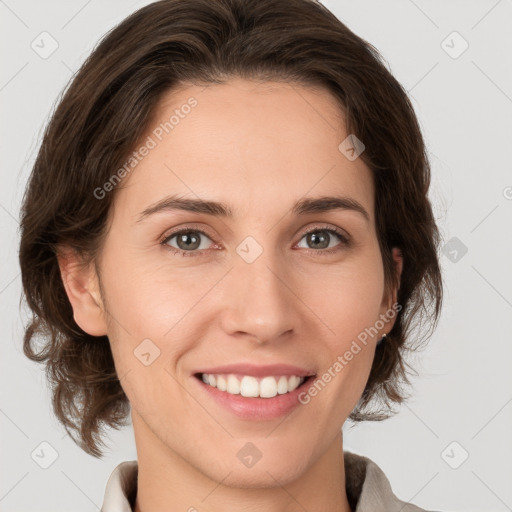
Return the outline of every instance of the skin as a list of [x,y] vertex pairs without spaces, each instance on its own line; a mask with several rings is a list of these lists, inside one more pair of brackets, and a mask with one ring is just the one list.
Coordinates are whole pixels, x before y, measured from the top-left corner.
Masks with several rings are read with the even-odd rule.
[[[79,327],[93,335],[108,335],[121,385],[129,398],[139,465],[136,512],[179,510],[219,511],[350,511],[345,490],[342,426],[363,392],[372,365],[376,342],[394,326],[391,319],[308,405],[301,405],[284,418],[262,421],[246,421],[219,407],[192,379],[194,369],[237,362],[296,364],[322,375],[363,331],[377,321],[396,300],[396,290],[387,290],[375,226],[374,187],[371,173],[360,157],[351,162],[337,147],[347,136],[340,108],[328,91],[276,82],[257,83],[234,78],[222,85],[184,86],[167,94],[158,106],[152,129],[193,96],[199,103],[137,166],[119,187],[109,220],[110,230],[95,267],[80,268],[78,258],[64,249],[59,259],[63,280]],[[136,222],[139,213],[171,193],[187,197],[223,201],[235,212],[232,219],[185,211],[163,211]],[[342,194],[358,201],[368,211],[370,222],[354,210],[336,210],[299,217],[291,214],[291,207],[298,198]],[[205,229],[195,256],[174,255],[159,242],[175,228]],[[264,251],[253,263],[247,263],[235,250],[248,235],[254,238]],[[143,365],[133,352],[148,337],[161,353],[149,366]],[[249,441],[262,453],[262,458],[250,469],[240,462],[236,453]],[[303,234],[315,225],[337,251],[326,255]],[[323,227],[340,228],[353,241],[348,247],[333,234],[322,232]],[[403,264],[399,250],[392,250],[398,274]],[[166,245],[184,249],[175,236]]]

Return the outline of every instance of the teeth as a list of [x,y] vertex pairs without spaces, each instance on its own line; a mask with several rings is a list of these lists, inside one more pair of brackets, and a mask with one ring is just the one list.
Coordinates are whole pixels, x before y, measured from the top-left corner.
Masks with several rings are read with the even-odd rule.
[[244,376],[240,378],[233,374],[222,375],[202,374],[201,377],[204,383],[230,394],[240,394],[245,397],[252,397],[271,398],[279,394],[284,394],[293,391],[304,382],[305,377],[293,376],[267,376],[260,379],[253,376]]
[[217,378],[216,387],[220,390],[222,391],[226,391],[227,387],[227,384],[226,380],[223,376],[219,375]]
[[226,391],[231,394],[240,394],[240,381],[233,375],[229,375],[227,379],[227,386]]

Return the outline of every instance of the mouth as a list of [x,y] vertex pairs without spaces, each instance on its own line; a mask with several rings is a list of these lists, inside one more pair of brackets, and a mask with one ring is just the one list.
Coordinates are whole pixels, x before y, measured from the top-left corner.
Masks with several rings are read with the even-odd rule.
[[262,377],[232,373],[221,373],[217,374],[209,373],[195,373],[194,377],[206,385],[228,395],[240,395],[241,397],[259,399],[271,399],[280,395],[286,395],[294,392],[300,390],[305,387],[315,378],[314,374],[304,376],[294,375],[268,375]]
[[[315,375],[300,376],[296,375],[269,375],[257,377],[249,375],[233,374],[215,374],[195,373],[192,377],[205,395],[205,398],[217,407],[242,420],[255,421],[269,421],[281,418],[295,410],[302,404],[300,397],[314,382]],[[225,386],[225,390],[219,389]]]

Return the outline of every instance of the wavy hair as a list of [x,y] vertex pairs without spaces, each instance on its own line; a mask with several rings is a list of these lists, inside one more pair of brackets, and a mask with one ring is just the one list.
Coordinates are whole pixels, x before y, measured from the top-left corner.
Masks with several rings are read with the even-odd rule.
[[[233,77],[287,82],[321,87],[334,95],[345,117],[347,133],[356,135],[367,147],[360,157],[371,169],[375,185],[376,228],[384,267],[386,286],[399,285],[398,302],[402,307],[385,342],[377,344],[373,365],[362,396],[349,418],[355,422],[382,420],[392,415],[392,405],[407,399],[404,384],[410,384],[404,352],[418,348],[421,341],[429,337],[438,320],[442,299],[442,282],[438,256],[440,237],[429,200],[430,165],[420,127],[407,93],[389,71],[378,51],[369,43],[352,32],[323,5],[313,0],[160,0],[137,10],[104,36],[64,90],[52,112],[26,188],[21,211],[21,236],[19,256],[24,296],[33,316],[25,329],[23,349],[27,358],[45,364],[47,379],[52,386],[52,410],[74,440],[86,453],[102,458],[104,427],[120,428],[126,424],[130,406],[115,369],[108,338],[88,335],[77,325],[63,285],[56,256],[59,245],[74,247],[87,263],[95,260],[104,240],[107,217],[115,198],[115,189],[99,201],[92,192],[107,182],[126,160],[148,128],[161,95],[185,83],[222,83]],[[399,247],[403,256],[403,272],[398,282],[390,248]]]

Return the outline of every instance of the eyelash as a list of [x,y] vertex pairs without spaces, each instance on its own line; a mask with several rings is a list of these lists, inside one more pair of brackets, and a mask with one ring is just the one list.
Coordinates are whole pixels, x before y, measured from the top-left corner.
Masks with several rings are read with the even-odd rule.
[[[351,246],[351,241],[341,230],[325,226],[316,226],[309,229],[302,234],[301,240],[307,235],[314,232],[321,231],[336,235],[340,238],[341,244],[333,248],[321,250],[307,249],[308,252],[319,253],[323,255],[327,255],[335,253],[341,250],[340,245],[347,247]],[[192,256],[199,256],[204,255],[204,251],[186,251],[169,246],[168,243],[172,238],[178,235],[191,232],[195,233],[199,233],[211,239],[215,244],[215,242],[207,233],[200,229],[191,227],[189,228],[184,228],[174,232],[165,237],[160,243],[165,249],[176,255],[180,254],[185,257]]]

